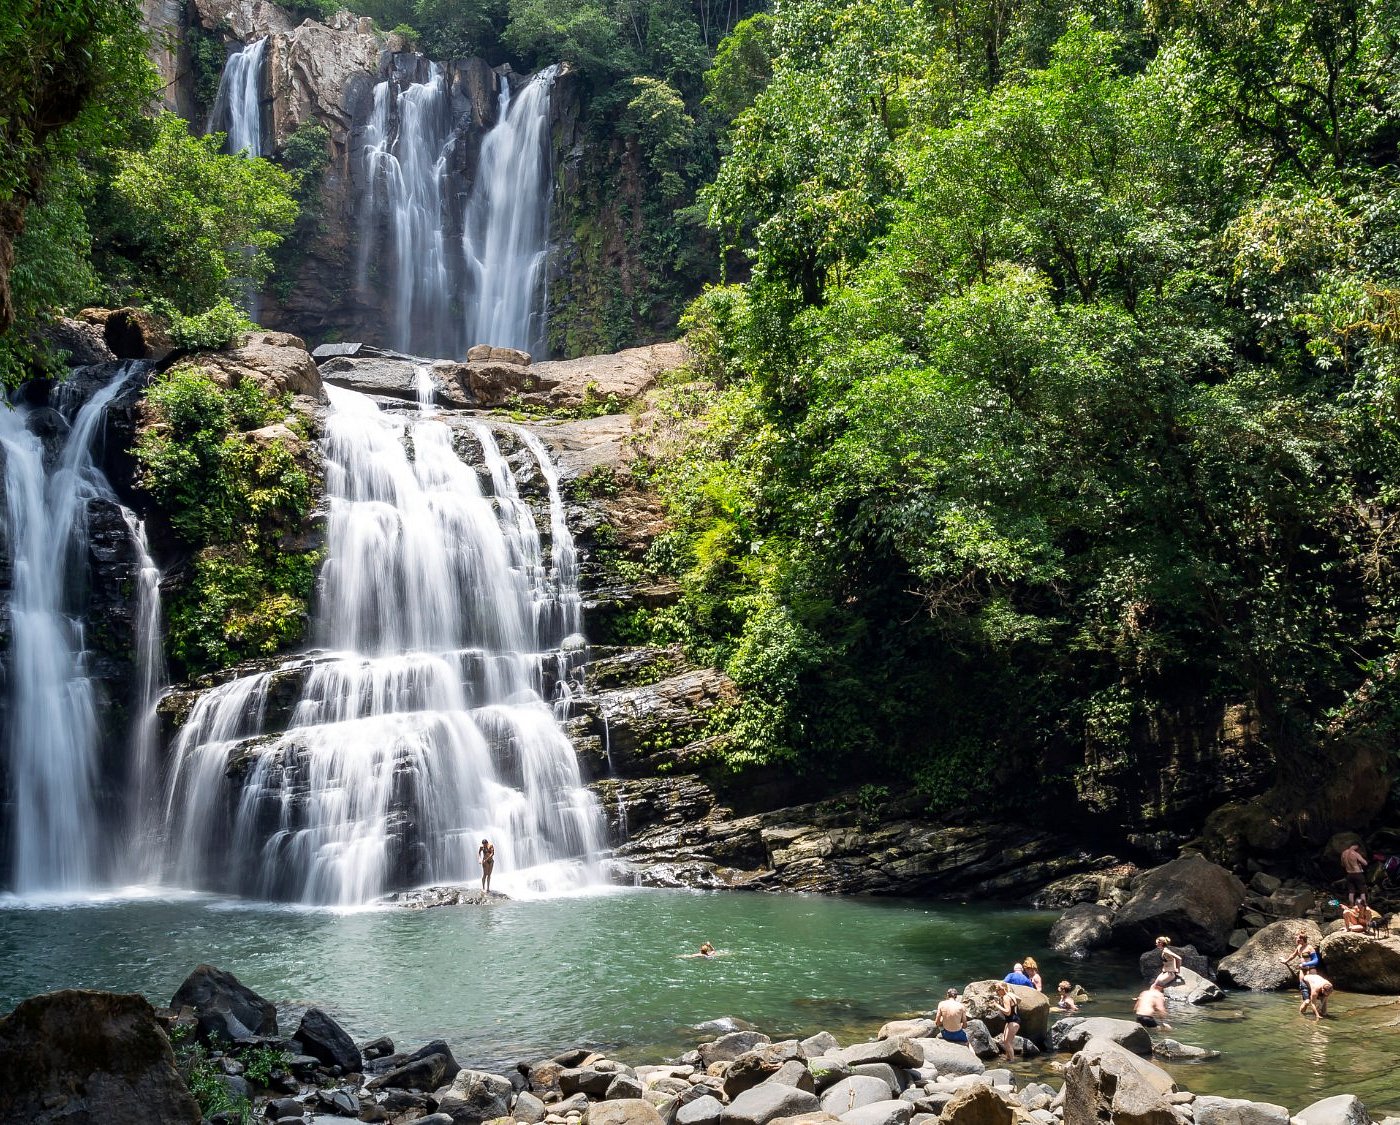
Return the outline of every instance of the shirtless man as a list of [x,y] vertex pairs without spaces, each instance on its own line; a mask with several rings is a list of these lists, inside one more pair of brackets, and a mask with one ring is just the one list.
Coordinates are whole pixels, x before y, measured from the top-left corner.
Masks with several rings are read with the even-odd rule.
[[496,851],[495,847],[487,839],[483,839],[478,850],[478,858],[482,868],[482,890],[489,893],[491,879]]
[[1303,998],[1299,1011],[1302,1016],[1310,1007],[1318,1020],[1327,1017],[1327,1000],[1334,988],[1333,984],[1314,970],[1303,972],[1300,978],[1300,988]]
[[965,1004],[959,999],[957,989],[949,988],[946,993],[946,998],[937,1006],[934,1022],[936,1028],[940,1029],[941,1037],[947,1041],[966,1045],[972,1049],[966,1029],[968,1022],[968,1014]]
[[1143,1027],[1150,1029],[1161,1027],[1166,1030],[1171,1030],[1171,1025],[1166,1022],[1166,1005],[1162,987],[1158,982],[1154,983],[1138,995],[1135,1006],[1136,1022]]
[[1345,876],[1348,893],[1348,901],[1353,904],[1357,901],[1358,896],[1364,897],[1367,889],[1365,874],[1367,867],[1367,861],[1359,843],[1354,843],[1340,855],[1340,862]]

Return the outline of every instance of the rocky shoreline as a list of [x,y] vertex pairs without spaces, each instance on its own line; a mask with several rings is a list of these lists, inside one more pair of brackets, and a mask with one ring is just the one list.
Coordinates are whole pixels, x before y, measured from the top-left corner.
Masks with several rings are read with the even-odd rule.
[[327,1012],[305,1009],[293,1034],[281,1034],[276,1006],[218,968],[201,964],[160,1011],[141,996],[70,990],[32,997],[0,1020],[0,1120],[52,1125],[90,1122],[234,1125],[256,1120],[288,1125],[345,1120],[403,1125],[1076,1125],[1366,1125],[1375,1121],[1358,1098],[1344,1093],[1293,1109],[1260,1101],[1192,1094],[1151,1058],[1176,1060],[1210,1054],[1167,1039],[1154,1040],[1132,1020],[1072,1015],[1051,1023],[1051,1002],[1042,993],[1015,985],[1023,1015],[1020,1056],[1055,1055],[1044,1080],[1005,1068],[993,1040],[1003,1029],[990,981],[971,981],[962,992],[971,1014],[971,1049],[939,1039],[928,1014],[887,1022],[872,1040],[842,1045],[830,1032],[778,1041],[732,1016],[697,1026],[705,1040],[679,1057],[634,1067],[583,1045],[496,1071],[463,1066],[442,1039],[406,1051],[383,1036],[358,1045]]

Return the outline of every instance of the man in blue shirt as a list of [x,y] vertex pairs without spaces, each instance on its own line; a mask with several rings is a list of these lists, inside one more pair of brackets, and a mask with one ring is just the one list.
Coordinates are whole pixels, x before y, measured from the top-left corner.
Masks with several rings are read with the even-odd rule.
[[1025,974],[1022,963],[1016,963],[1013,967],[1012,972],[1006,975],[1003,979],[1005,983],[1033,988],[1034,984],[1030,977]]

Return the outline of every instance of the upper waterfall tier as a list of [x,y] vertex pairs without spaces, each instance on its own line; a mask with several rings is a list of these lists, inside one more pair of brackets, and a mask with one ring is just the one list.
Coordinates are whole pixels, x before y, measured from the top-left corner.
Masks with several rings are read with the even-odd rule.
[[388,343],[400,351],[429,357],[461,358],[476,343],[541,352],[545,346],[549,203],[553,187],[548,132],[551,91],[559,68],[549,67],[513,91],[509,75],[494,75],[498,91],[494,125],[481,141],[474,177],[463,177],[467,160],[448,73],[430,63],[421,82],[389,77],[375,85],[371,112],[358,147],[359,214],[357,284],[367,305],[386,287],[391,291]]
[[[476,877],[476,845],[487,837],[497,846],[497,885],[513,893],[562,890],[595,880],[601,819],[551,704],[571,670],[578,619],[577,569],[552,466],[539,443],[479,425],[471,431],[490,486],[458,456],[452,429],[425,409],[410,419],[383,414],[365,395],[332,388],[326,427],[328,539],[315,632],[328,651],[275,672],[236,679],[202,695],[175,744],[167,808],[172,874],[182,884],[268,898],[339,904],[363,903],[399,887]],[[525,447],[550,490],[551,533],[547,548],[498,439],[506,435]],[[292,673],[300,697],[289,714],[268,704]]]
[[264,155],[262,119],[262,103],[266,84],[265,71],[267,39],[263,38],[249,44],[229,57],[221,74],[217,92],[205,132],[226,132],[226,148],[231,153],[245,152],[250,158]]

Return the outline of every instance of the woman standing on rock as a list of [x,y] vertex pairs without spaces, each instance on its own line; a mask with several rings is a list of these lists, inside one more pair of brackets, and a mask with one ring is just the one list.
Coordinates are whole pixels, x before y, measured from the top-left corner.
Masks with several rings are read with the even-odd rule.
[[1005,1019],[1005,1025],[1001,1038],[1001,1047],[1009,1063],[1015,1061],[1015,1042],[1020,1026],[1019,1001],[1007,983],[1003,981],[995,984],[996,1001]]

